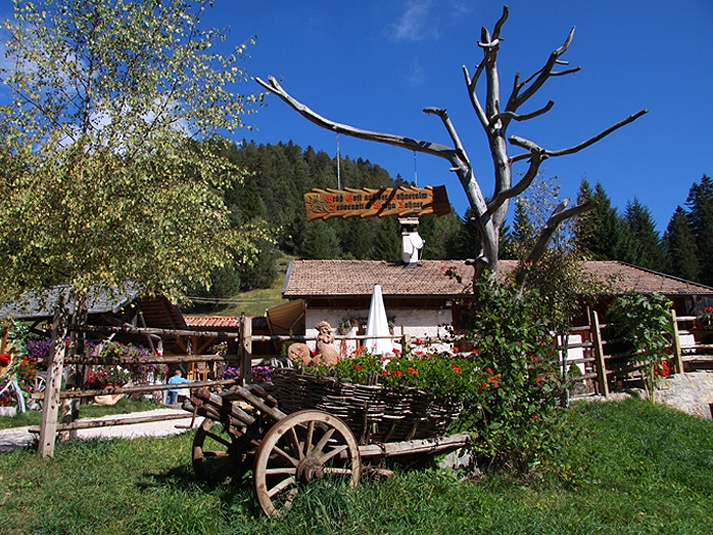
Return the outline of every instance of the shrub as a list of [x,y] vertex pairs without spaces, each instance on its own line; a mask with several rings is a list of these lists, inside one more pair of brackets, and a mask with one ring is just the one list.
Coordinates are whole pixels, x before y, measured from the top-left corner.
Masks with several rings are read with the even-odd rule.
[[522,473],[536,467],[559,448],[560,431],[563,421],[559,408],[562,383],[559,371],[559,357],[543,303],[538,292],[495,281],[486,277],[474,283],[474,298],[470,310],[468,338],[474,342],[478,355],[479,370],[484,374],[477,387],[477,393],[471,389],[469,397],[465,399],[468,409],[459,421],[460,427],[471,430],[473,435],[472,446],[474,452],[490,465],[502,466]]
[[634,363],[640,365],[644,386],[649,397],[653,402],[653,389],[658,378],[667,375],[670,371],[667,360],[670,342],[666,335],[671,335],[673,331],[670,310],[672,304],[670,300],[664,296],[657,294],[644,295],[636,292],[617,297],[609,310],[610,319],[617,324],[617,335],[623,339],[632,355]]

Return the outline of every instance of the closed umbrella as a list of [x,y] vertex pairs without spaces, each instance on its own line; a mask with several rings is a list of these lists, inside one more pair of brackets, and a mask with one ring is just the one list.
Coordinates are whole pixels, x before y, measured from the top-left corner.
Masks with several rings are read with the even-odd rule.
[[393,346],[391,338],[382,338],[380,337],[390,335],[387,317],[384,305],[381,286],[379,284],[374,285],[367,322],[366,336],[375,338],[366,338],[364,342],[367,348],[374,354],[384,355],[393,353]]

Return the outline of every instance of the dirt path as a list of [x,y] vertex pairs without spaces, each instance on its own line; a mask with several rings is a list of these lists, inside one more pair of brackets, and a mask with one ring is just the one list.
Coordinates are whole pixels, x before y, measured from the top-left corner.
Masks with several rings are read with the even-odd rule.
[[[112,420],[122,418],[138,416],[150,416],[184,414],[186,418],[137,424],[114,426],[110,425],[98,428],[78,430],[77,434],[80,439],[101,438],[135,438],[145,436],[161,437],[186,432],[187,430],[176,426],[189,425],[191,421],[190,414],[180,409],[167,408],[137,413],[113,415],[102,418],[102,420]],[[0,430],[0,453],[8,452],[31,445],[35,442],[37,435],[29,432],[29,426],[4,430]]]

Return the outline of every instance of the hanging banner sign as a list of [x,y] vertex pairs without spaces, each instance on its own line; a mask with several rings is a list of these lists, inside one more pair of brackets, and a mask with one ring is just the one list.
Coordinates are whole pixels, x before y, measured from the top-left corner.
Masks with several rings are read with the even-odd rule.
[[360,189],[347,188],[343,190],[329,189],[314,189],[304,195],[304,199],[308,221],[338,217],[346,219],[353,217],[418,216],[435,214],[440,216],[450,213],[451,209],[445,186],[419,188],[411,186],[402,186],[398,188]]

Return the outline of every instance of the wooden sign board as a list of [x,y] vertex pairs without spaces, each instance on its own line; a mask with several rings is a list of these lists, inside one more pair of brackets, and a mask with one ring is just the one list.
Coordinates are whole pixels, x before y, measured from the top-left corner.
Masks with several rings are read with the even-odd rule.
[[304,199],[308,221],[338,217],[344,218],[359,217],[363,218],[368,217],[402,216],[443,215],[450,213],[451,209],[445,186],[419,188],[411,186],[402,186],[398,188],[360,189],[347,188],[343,190],[329,189],[314,189],[304,195]]

